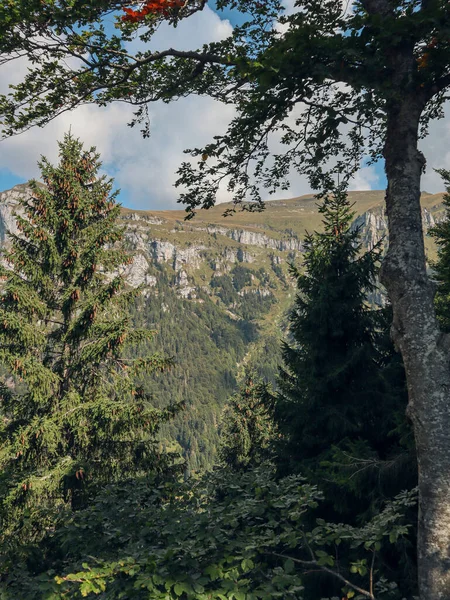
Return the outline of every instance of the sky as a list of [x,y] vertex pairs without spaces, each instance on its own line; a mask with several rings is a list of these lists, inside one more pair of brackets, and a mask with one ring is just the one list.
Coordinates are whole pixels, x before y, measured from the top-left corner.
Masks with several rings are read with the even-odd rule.
[[[150,104],[151,136],[147,139],[142,138],[138,128],[127,127],[132,111],[131,107],[117,103],[107,107],[85,106],[62,115],[43,128],[34,128],[20,135],[0,142],[0,191],[39,176],[37,162],[42,154],[53,162],[57,161],[57,143],[69,129],[88,146],[94,145],[101,154],[104,172],[114,178],[116,188],[122,190],[119,197],[121,204],[136,209],[153,210],[181,208],[177,201],[178,193],[174,186],[177,168],[185,157],[183,153],[184,148],[201,146],[211,140],[213,136],[224,132],[234,113],[233,107],[223,105],[211,99],[192,96],[169,104]],[[155,48],[170,47],[189,49],[200,47],[205,43],[225,39],[231,32],[237,18],[230,11],[218,14],[208,5],[205,10],[184,21],[175,30],[164,23],[158,31],[152,43]],[[443,120],[432,124],[429,136],[421,144],[427,160],[427,170],[423,178],[422,190],[434,193],[444,189],[434,168],[450,168],[450,148],[447,142],[450,137],[450,109]],[[357,174],[351,186],[353,190],[383,189],[385,185],[383,164],[363,168]],[[9,84],[19,81],[27,65],[16,61],[0,69],[0,92],[5,93]],[[287,192],[280,192],[279,197],[299,196],[311,192],[305,177],[295,174],[291,177],[291,189]],[[218,202],[230,200],[228,192],[224,189],[219,191]],[[287,10],[292,10],[293,0],[285,0]]]

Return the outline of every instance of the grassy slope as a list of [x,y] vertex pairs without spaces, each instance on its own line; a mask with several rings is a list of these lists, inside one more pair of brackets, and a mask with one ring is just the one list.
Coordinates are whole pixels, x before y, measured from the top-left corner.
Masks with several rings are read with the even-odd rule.
[[[310,194],[294,198],[266,201],[265,210],[261,212],[238,211],[231,215],[223,217],[224,211],[233,205],[229,203],[221,204],[207,210],[202,209],[198,211],[194,219],[187,223],[195,226],[202,224],[212,224],[229,227],[242,227],[256,231],[262,229],[271,229],[281,231],[289,229],[300,235],[307,231],[320,227],[320,216],[317,209],[317,200]],[[359,191],[349,192],[349,199],[354,205],[355,213],[359,215],[374,208],[384,206],[385,190],[374,190],[372,191]],[[156,216],[166,220],[173,225],[177,222],[183,222],[186,215],[185,210],[149,211],[139,211],[124,208],[122,213],[127,214],[133,213],[143,216]],[[439,211],[441,206],[443,193],[429,194],[425,192],[422,195],[422,205],[432,212]]]

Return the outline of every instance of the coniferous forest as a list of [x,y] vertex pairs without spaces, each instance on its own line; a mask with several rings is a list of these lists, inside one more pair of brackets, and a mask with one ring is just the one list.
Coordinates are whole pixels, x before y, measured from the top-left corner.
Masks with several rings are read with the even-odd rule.
[[[57,161],[41,156],[38,179],[31,180],[15,206],[14,221],[0,252],[0,599],[49,600],[76,598],[190,600],[447,600],[450,596],[450,170],[438,170],[445,192],[439,220],[428,231],[425,245],[420,183],[426,160],[418,145],[433,120],[443,117],[450,79],[449,4],[443,0],[297,0],[289,10],[278,0],[216,0],[215,9],[241,15],[227,38],[191,50],[155,49],[153,37],[162,25],[173,28],[209,8],[205,0],[94,0],[0,0],[0,68],[26,58],[29,65],[21,81],[14,80],[0,97],[2,137],[9,138],[86,104],[130,103],[144,138],[151,134],[149,104],[202,95],[235,107],[228,129],[203,147],[189,149],[177,175],[186,222],[214,207],[224,181],[231,198],[223,217],[265,211],[265,195],[287,189],[293,171],[307,178],[321,219],[300,241],[289,228],[290,242],[262,237],[267,247],[290,249],[289,276],[274,252],[266,266],[245,255],[240,237],[229,269],[218,260],[198,275],[205,284],[193,292],[183,269],[172,280],[169,268],[159,264],[141,277],[152,285],[131,284],[132,267],[139,264],[139,244],[133,247],[114,181],[105,174],[99,152],[70,131],[58,143]],[[386,175],[386,210],[389,238],[366,244],[349,191],[362,165],[381,165]],[[273,319],[281,288],[293,291],[284,319]],[[258,319],[266,319],[267,338]]]

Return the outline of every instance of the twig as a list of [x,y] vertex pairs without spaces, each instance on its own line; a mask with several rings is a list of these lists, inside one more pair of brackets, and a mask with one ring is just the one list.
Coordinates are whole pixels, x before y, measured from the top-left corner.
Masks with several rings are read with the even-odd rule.
[[372,592],[363,589],[350,581],[335,571],[325,566],[318,564],[317,560],[313,560],[309,561],[299,559],[289,556],[281,554],[275,553],[270,553],[274,556],[285,559],[290,559],[295,563],[300,564],[304,566],[311,566],[318,567],[322,571],[327,573],[333,576],[343,583],[364,596],[370,600],[376,600],[376,599]]
[[373,597],[373,579],[374,565],[376,553],[374,549],[373,552],[370,570],[369,579],[370,584],[369,585],[369,590]]

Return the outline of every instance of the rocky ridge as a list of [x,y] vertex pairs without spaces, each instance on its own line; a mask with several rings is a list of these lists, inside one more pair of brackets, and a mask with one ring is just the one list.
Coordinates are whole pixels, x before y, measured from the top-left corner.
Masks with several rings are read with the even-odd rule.
[[[123,210],[122,218],[126,227],[126,240],[128,248],[135,253],[133,262],[125,271],[130,286],[156,287],[159,269],[166,269],[173,285],[183,298],[196,299],[198,290],[210,290],[213,279],[229,272],[236,265],[241,264],[254,271],[265,270],[276,278],[254,277],[247,290],[263,294],[273,293],[287,274],[286,265],[300,256],[304,249],[303,239],[305,231],[320,228],[320,217],[313,196],[305,196],[300,198],[268,202],[266,210],[261,213],[237,213],[230,218],[220,217],[224,207],[216,207],[208,211],[200,211],[195,219],[185,222],[183,211],[139,211]],[[364,247],[371,250],[379,241],[387,238],[387,221],[384,209],[382,192],[354,192],[349,195],[354,199],[356,216],[353,226],[359,228]],[[0,193],[0,243],[7,243],[7,231],[17,233],[14,215],[19,198],[28,195],[30,191],[26,184],[22,184]],[[423,223],[425,232],[443,217],[442,195],[423,194]],[[428,250],[433,254],[434,250],[431,241],[427,240]]]

